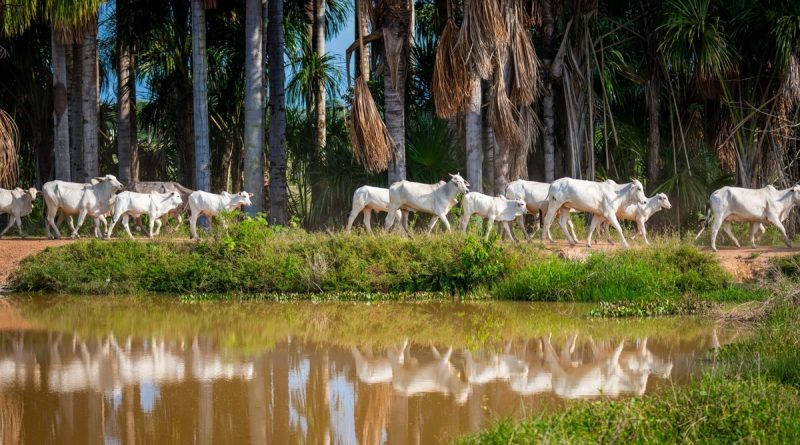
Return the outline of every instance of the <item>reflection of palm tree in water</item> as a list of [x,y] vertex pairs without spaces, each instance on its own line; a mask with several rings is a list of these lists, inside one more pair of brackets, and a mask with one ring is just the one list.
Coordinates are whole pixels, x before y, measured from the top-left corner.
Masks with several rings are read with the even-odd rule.
[[22,443],[22,405],[19,399],[15,396],[8,393],[0,392],[0,444],[15,444]]
[[355,413],[355,418],[356,432],[359,444],[364,445],[373,445],[381,443],[382,433],[387,426],[392,403],[392,389],[390,383],[383,383],[369,384],[356,382]]

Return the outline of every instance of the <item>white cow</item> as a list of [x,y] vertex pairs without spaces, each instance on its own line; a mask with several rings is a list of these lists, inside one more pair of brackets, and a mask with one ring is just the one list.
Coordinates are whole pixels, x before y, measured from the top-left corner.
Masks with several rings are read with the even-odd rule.
[[156,234],[160,231],[162,223],[161,217],[178,208],[183,204],[180,192],[158,193],[142,193],[126,191],[117,195],[115,200],[114,211],[112,222],[107,231],[106,238],[110,238],[114,227],[121,217],[122,223],[129,237],[133,239],[129,224],[129,217],[139,218],[142,215],[148,215],[149,219],[148,235],[152,240],[154,233],[154,224],[157,225]]
[[90,184],[72,183],[58,180],[47,182],[42,188],[42,193],[47,209],[47,222],[49,226],[46,226],[48,238],[50,238],[50,226],[55,230],[56,238],[60,238],[61,234],[55,222],[56,215],[60,211],[67,216],[78,215],[77,225],[73,228],[71,238],[78,238],[78,232],[87,214],[95,219],[95,235],[99,238],[103,237],[99,232],[99,220],[105,221],[105,215],[111,211],[114,197],[117,191],[121,190],[123,186],[114,175],[105,175],[107,176],[93,178]]
[[501,221],[507,234],[512,240],[514,239],[510,229],[509,222],[520,216],[524,215],[527,211],[526,203],[522,200],[509,200],[505,196],[495,197],[490,196],[477,192],[471,192],[464,195],[461,204],[463,211],[461,221],[461,228],[462,232],[466,232],[469,220],[473,214],[477,214],[488,221],[485,237],[488,240],[495,221]]
[[29,215],[32,211],[33,202],[36,198],[38,192],[35,188],[31,188],[24,190],[20,188],[16,188],[12,190],[8,190],[0,188],[0,214],[10,214],[7,227],[0,234],[0,238],[16,223],[19,232],[20,238],[24,238],[25,236],[22,230],[21,221],[21,217]]
[[[548,204],[547,196],[549,191],[550,183],[545,183],[520,179],[509,183],[506,187],[506,197],[509,199],[520,199],[526,202],[528,213],[536,215],[533,235],[539,230],[542,217],[547,214]],[[566,223],[569,228],[574,239],[577,239],[574,229],[574,225],[568,217],[568,213],[559,211],[557,216],[561,218],[566,218]],[[526,238],[530,240],[530,236],[526,231],[524,223],[524,216],[519,216],[517,220],[519,226]],[[547,236],[548,240],[554,240],[548,231]],[[570,212],[575,211],[570,208]]]
[[[563,178],[552,182],[548,194],[548,210],[544,222],[542,237],[542,243],[557,212],[563,207],[569,208],[602,216],[611,223],[620,235],[623,244],[627,249],[628,245],[616,216],[617,211],[622,207],[632,203],[647,203],[642,184],[637,180],[624,184],[618,184],[610,180],[599,182],[580,180],[569,178]],[[587,238],[586,247],[591,247],[592,234],[600,222],[600,218],[593,218]],[[568,232],[565,219],[561,217],[560,221],[562,229],[571,245],[575,245],[577,243]]]
[[[369,186],[362,186],[355,190],[353,197],[352,208],[347,224],[346,231],[350,232],[353,224],[359,213],[363,213],[363,219],[367,231],[371,233],[371,214],[373,211],[378,212],[387,212],[389,205],[389,189]],[[395,218],[400,218],[402,222],[403,226],[407,228],[407,223],[408,213],[398,209],[395,213]]]
[[[404,181],[398,181],[390,186],[390,202],[385,227],[387,231],[393,226],[397,210],[415,211],[436,215],[431,220],[428,227],[428,233],[432,230],[438,220],[442,221],[448,231],[452,230],[446,216],[450,209],[457,204],[457,197],[459,193],[465,194],[469,192],[469,183],[458,174],[454,175],[450,174],[451,179],[448,183],[426,184]],[[408,228],[404,227],[406,233],[410,235]]]
[[736,221],[749,222],[751,247],[755,248],[755,236],[761,225],[765,223],[770,223],[776,226],[781,233],[787,246],[791,248],[791,241],[786,234],[782,221],[786,220],[794,207],[800,205],[800,184],[787,189],[779,190],[769,185],[760,189],[750,189],[727,186],[717,190],[711,194],[704,224],[695,239],[699,238],[707,226],[713,213],[714,222],[711,233],[711,247],[713,251],[717,251],[716,240],[720,227],[729,236],[736,246],[741,247],[731,231],[731,222]]
[[[243,191],[236,194],[232,194],[224,191],[220,194],[215,194],[203,191],[195,191],[190,194],[189,198],[191,235],[192,239],[197,239],[196,224],[198,218],[202,215],[210,217],[217,216],[220,212],[234,210],[244,206],[248,206],[252,205],[250,198],[253,194]],[[226,222],[222,219],[223,227]]]
[[[650,245],[646,231],[645,224],[654,214],[663,209],[671,209],[671,204],[666,194],[662,193],[661,193],[647,199],[647,203],[643,205],[636,203],[629,204],[619,209],[616,215],[619,220],[626,220],[635,221],[637,225],[637,233],[642,235],[647,245]],[[613,244],[610,235],[609,225],[608,221],[603,219],[600,231],[605,232],[608,238],[609,242]],[[635,233],[631,238],[635,238]]]
[[[131,183],[126,186],[125,190],[140,193],[150,193],[154,192],[161,193],[178,192],[183,200],[183,205],[166,214],[163,215],[161,219],[163,224],[167,224],[169,216],[173,216],[177,219],[178,227],[182,222],[182,215],[189,210],[188,203],[188,199],[193,190],[189,189],[174,181],[141,181]],[[136,224],[139,229],[143,230],[140,217],[136,217]]]
[[423,393],[431,393],[452,394],[459,405],[466,402],[471,391],[471,385],[460,378],[459,373],[449,360],[452,353],[452,347],[449,348],[445,354],[441,355],[435,347],[431,346],[431,350],[435,358],[433,362],[419,365],[415,360],[410,360],[410,364],[405,362],[405,344],[403,348],[399,353],[390,353],[390,358],[392,369],[392,379],[393,389],[398,393],[408,397]]

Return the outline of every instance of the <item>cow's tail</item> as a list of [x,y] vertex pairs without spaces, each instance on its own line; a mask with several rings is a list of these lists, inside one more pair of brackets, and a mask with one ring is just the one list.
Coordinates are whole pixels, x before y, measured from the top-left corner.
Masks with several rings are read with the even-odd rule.
[[543,213],[541,209],[539,209],[538,212],[538,218],[540,227],[543,227],[543,217],[544,217]]
[[711,215],[711,211],[710,200],[706,205],[706,213],[704,221],[702,226],[700,230],[697,234],[695,238],[695,242],[697,240],[706,229],[707,228],[710,221]]

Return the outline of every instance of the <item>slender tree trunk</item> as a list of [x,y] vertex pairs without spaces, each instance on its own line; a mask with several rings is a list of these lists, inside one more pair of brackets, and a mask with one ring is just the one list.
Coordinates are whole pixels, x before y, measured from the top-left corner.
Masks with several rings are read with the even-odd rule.
[[[356,38],[362,43],[364,37],[370,33],[369,28],[369,19],[367,11],[363,11],[363,0],[356,0]],[[357,52],[359,70],[357,74],[359,75],[363,75],[365,80],[369,82],[371,73],[370,64],[370,48],[369,44],[365,45],[361,44]]]
[[130,98],[130,103],[129,107],[130,111],[130,133],[131,173],[131,180],[135,182],[139,180],[139,171],[138,131],[136,95],[136,46],[130,48],[130,67],[128,83],[128,87]]
[[656,185],[659,173],[660,129],[659,123],[660,99],[660,91],[661,85],[658,67],[654,61],[651,65],[651,74],[647,92],[647,100],[649,119],[649,152],[648,175],[648,188],[652,190]]
[[504,194],[508,180],[509,162],[509,149],[507,145],[499,140],[495,136],[493,145],[495,149],[494,170],[494,186],[493,191],[495,195]]
[[[318,79],[315,95],[316,97],[316,138],[317,148],[321,150],[326,146],[326,107],[325,86],[322,79]],[[314,0],[315,7],[314,16],[314,34],[313,51],[320,57],[324,56],[326,51],[325,32],[326,18],[325,14],[326,4],[326,0]]]
[[[390,15],[384,18],[383,30],[385,54],[390,54],[392,49],[398,51],[396,59],[396,80],[392,74],[391,57],[387,57],[384,63],[384,84],[385,120],[388,132],[392,141],[392,157],[389,163],[388,174],[388,180],[389,184],[406,179],[405,138],[405,84],[407,68],[407,49],[408,29],[404,29],[404,23],[398,18]],[[400,49],[395,48],[400,45]]]
[[117,137],[118,163],[119,168],[118,179],[124,184],[130,183],[132,178],[131,171],[131,145],[130,112],[130,92],[129,88],[130,80],[130,50],[127,45],[121,44],[118,49],[118,93],[117,97],[118,105]]
[[195,149],[195,190],[210,191],[210,155],[209,132],[207,67],[206,52],[206,33],[205,12],[203,0],[191,0],[192,16],[192,66],[193,100],[194,133]]
[[544,0],[541,2],[542,12],[542,24],[543,52],[542,63],[544,75],[542,92],[543,124],[544,165],[545,163],[545,182],[552,182],[555,178],[555,128],[554,109],[553,84],[550,71],[554,55],[554,31],[553,0]]
[[269,60],[270,104],[269,109],[270,117],[269,121],[270,129],[269,137],[270,153],[270,183],[269,187],[270,209],[270,220],[273,224],[286,225],[288,221],[287,188],[286,177],[287,162],[286,141],[285,94],[285,69],[283,60],[285,47],[284,38],[283,13],[283,0],[269,0],[269,7],[268,48]]
[[53,146],[55,163],[55,179],[70,181],[70,153],[69,120],[67,89],[67,66],[65,45],[58,42],[54,30],[51,35],[51,44],[53,71],[53,110],[54,142]]
[[98,46],[96,17],[83,36],[82,47],[81,72],[82,76],[82,113],[83,123],[82,128],[83,142],[82,146],[83,152],[84,181],[99,175],[98,158],[99,113],[98,104]]
[[482,131],[481,126],[482,122],[481,109],[482,96],[481,91],[481,79],[475,75],[471,81],[472,87],[472,92],[465,120],[465,132],[467,163],[467,180],[470,184],[470,191],[483,192],[483,162]]
[[[264,210],[264,130],[263,77],[262,10],[261,0],[247,0],[246,6],[245,29],[245,49],[246,53],[245,80],[244,152],[245,160],[245,189],[254,195],[251,199],[253,205],[245,210],[252,216]],[[227,164],[231,164],[229,155]]]
[[71,58],[67,60],[69,77],[69,86],[70,140],[70,152],[71,174],[72,181],[78,182],[82,180],[84,176],[82,147],[83,141],[83,124],[81,98],[82,98],[82,75],[81,60],[82,48],[80,44],[73,44],[71,49]]
[[233,191],[244,190],[243,180],[244,158],[243,148],[241,144],[237,143],[232,143],[232,157],[230,170],[231,172],[231,186]]

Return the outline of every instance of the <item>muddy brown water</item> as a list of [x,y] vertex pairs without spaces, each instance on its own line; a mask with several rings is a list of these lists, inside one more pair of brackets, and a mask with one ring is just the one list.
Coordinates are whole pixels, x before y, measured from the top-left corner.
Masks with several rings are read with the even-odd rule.
[[0,308],[2,318],[13,321],[0,326],[0,427],[2,443],[117,443],[244,444],[248,443],[403,444],[438,444],[484,428],[500,417],[519,418],[559,409],[571,404],[653,393],[688,382],[714,363],[709,351],[744,334],[725,330],[702,318],[668,318],[641,320],[590,320],[584,317],[590,306],[582,305],[484,302],[464,304],[436,303],[183,303],[171,298],[70,297],[10,296]]

